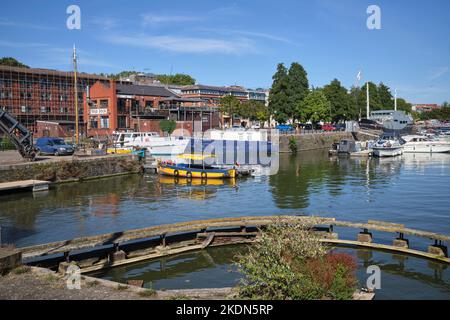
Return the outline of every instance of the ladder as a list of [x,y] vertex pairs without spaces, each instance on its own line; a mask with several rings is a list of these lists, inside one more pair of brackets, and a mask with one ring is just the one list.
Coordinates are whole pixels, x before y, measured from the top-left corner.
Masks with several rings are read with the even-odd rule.
[[31,132],[24,126],[17,121],[14,117],[4,110],[0,110],[0,132],[2,132],[9,137],[11,141],[24,159],[27,159],[31,161],[34,161],[37,151],[33,144],[33,136]]

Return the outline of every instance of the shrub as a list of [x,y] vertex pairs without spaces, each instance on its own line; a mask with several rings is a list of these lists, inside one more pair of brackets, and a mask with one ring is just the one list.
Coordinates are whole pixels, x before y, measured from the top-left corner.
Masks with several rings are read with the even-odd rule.
[[172,120],[161,120],[159,123],[159,124],[161,131],[166,132],[170,135],[176,128],[176,122]]
[[257,299],[280,300],[290,299],[299,300],[322,299],[350,299],[356,287],[356,282],[354,272],[356,268],[356,264],[351,256],[345,255],[327,254],[327,247],[320,240],[318,234],[313,231],[311,225],[300,224],[277,223],[268,227],[261,235],[261,239],[252,246],[247,254],[238,256],[238,265],[244,277],[238,289],[238,297],[245,299]]
[[297,144],[295,137],[290,137],[289,140],[289,148],[292,154],[297,154],[298,151]]

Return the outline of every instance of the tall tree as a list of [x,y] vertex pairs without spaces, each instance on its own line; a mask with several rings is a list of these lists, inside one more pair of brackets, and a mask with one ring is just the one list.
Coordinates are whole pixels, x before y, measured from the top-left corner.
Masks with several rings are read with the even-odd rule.
[[358,117],[359,112],[356,108],[352,100],[352,96],[348,93],[346,88],[342,86],[339,80],[335,79],[330,83],[323,88],[323,92],[327,98],[331,105],[331,114],[332,120],[336,122],[340,120],[355,119]]
[[322,90],[312,90],[306,97],[303,101],[297,103],[296,112],[296,116],[303,122],[310,121],[314,123],[323,120],[330,120],[330,113],[331,103],[327,99],[325,95]]
[[397,101],[397,110],[403,111],[407,113],[411,113],[412,111],[412,105],[406,101],[406,100],[402,98],[398,98]]
[[381,82],[378,86],[377,89],[377,93],[379,98],[380,106],[383,109],[391,110],[394,109],[394,101],[390,88]]
[[13,67],[17,67],[28,68],[30,67],[20,62],[14,58],[10,57],[2,57],[4,58],[0,58],[0,65],[10,66]]
[[219,111],[223,114],[232,117],[238,114],[239,113],[241,108],[239,100],[235,97],[231,95],[228,95],[221,98],[219,104]]
[[273,83],[270,91],[269,100],[269,109],[275,120],[280,123],[285,123],[289,120],[292,110],[290,110],[289,105],[288,91],[289,83],[287,70],[283,63],[278,64],[276,73],[273,76]]
[[298,103],[304,100],[309,93],[309,84],[307,76],[307,73],[303,67],[303,66],[296,62],[291,64],[288,75],[288,91],[287,89],[288,99],[287,113],[290,118],[295,118],[295,108]]

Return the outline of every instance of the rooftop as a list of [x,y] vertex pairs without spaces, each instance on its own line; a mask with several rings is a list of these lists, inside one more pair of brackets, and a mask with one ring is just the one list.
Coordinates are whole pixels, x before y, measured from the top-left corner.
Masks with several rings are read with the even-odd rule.
[[[57,71],[57,70],[37,68],[31,68],[15,67],[0,65],[0,71],[6,71],[18,73],[29,74],[47,75],[67,77],[73,77],[73,72]],[[106,77],[95,74],[91,74],[79,72],[77,74],[78,77],[85,78],[100,80],[109,80]]]
[[148,96],[171,97],[179,97],[175,93],[163,87],[159,86],[136,85],[131,85],[117,84],[116,89],[117,87],[117,94],[132,95]]

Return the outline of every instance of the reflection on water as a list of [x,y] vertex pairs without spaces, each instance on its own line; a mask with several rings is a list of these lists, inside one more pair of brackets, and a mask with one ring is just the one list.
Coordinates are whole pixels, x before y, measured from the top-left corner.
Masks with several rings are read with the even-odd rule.
[[[226,246],[228,247],[209,248],[205,250],[131,265],[112,269],[92,274],[93,276],[124,283],[128,280],[144,280],[144,286],[148,288],[161,289],[182,289],[228,287],[236,286],[242,277],[234,263],[238,254],[243,254],[248,249],[244,246]],[[360,287],[364,287],[367,279],[370,275],[366,273],[367,267],[373,265],[379,266],[381,270],[381,290],[376,290],[376,299],[450,299],[450,274],[446,265],[421,259],[382,252],[377,252],[364,250],[342,249],[334,249],[339,252],[345,252],[355,256],[358,262],[357,276],[359,281]]]
[[124,283],[128,280],[144,280],[144,286],[147,288],[162,289],[170,289],[213,288],[236,286],[240,280],[241,276],[233,262],[236,261],[236,255],[246,253],[247,247],[240,245],[223,247],[211,248],[197,252],[181,254],[176,256],[159,259],[111,269],[90,274],[92,276]]
[[450,182],[450,154],[408,154],[401,157],[384,159],[350,158],[329,158],[326,152],[305,152],[297,156],[281,155],[279,174],[272,176],[261,176],[249,179],[208,181],[206,185],[200,180],[175,179],[170,177],[132,175],[78,183],[62,184],[44,194],[37,196],[30,193],[19,193],[11,195],[0,195],[0,224],[3,228],[3,242],[14,243],[19,246],[29,245],[83,236],[190,220],[248,215],[296,214],[330,216],[341,220],[364,221],[372,219],[403,223],[409,227],[450,234],[448,186]]
[[[190,181],[152,175],[132,175],[85,182],[58,185],[46,194],[19,193],[11,195],[0,195],[0,222],[3,242],[24,246],[84,236],[191,220],[254,215],[298,214],[334,217],[341,220],[364,222],[370,219],[402,223],[409,227],[442,233],[450,235],[450,199],[447,192],[450,181],[450,154],[407,154],[400,157],[388,159],[346,158],[329,158],[327,152],[304,152],[296,156],[280,155],[280,169],[277,175],[225,181],[211,181],[206,184],[196,180]],[[428,288],[435,287],[448,293],[448,275],[444,272],[443,285],[430,280]],[[412,285],[420,285],[413,267],[412,273],[402,272],[411,276]],[[374,253],[375,261],[388,265],[378,253]],[[395,277],[396,268],[392,267],[385,277]],[[405,280],[404,285],[409,287],[410,283]],[[425,266],[419,271],[424,274]]]

